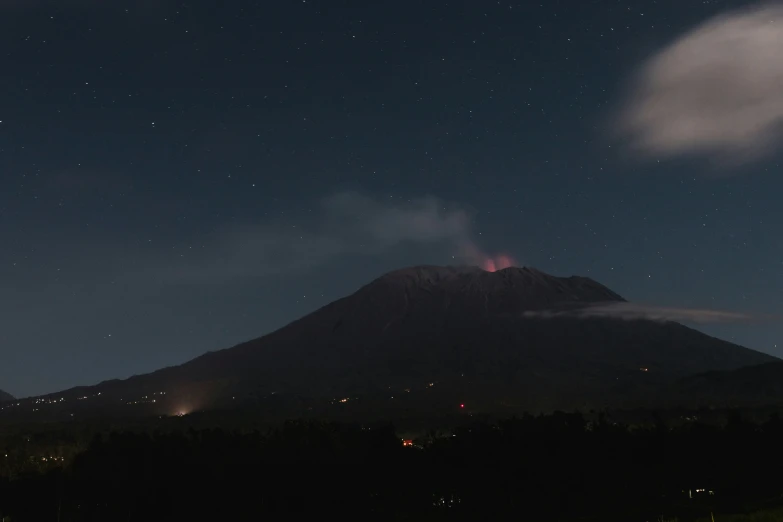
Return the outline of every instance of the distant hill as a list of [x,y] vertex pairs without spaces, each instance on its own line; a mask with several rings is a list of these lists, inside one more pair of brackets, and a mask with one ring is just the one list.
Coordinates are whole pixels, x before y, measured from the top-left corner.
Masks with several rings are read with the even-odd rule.
[[748,407],[775,402],[783,403],[783,360],[759,365],[750,366],[728,371],[714,371],[690,376],[677,383],[676,390],[679,397],[689,398],[692,404],[696,405],[713,403],[718,400],[727,406]]
[[[507,413],[654,403],[660,388],[689,375],[713,371],[725,371],[777,360],[773,357],[711,337],[677,323],[579,316],[577,312],[590,306],[624,303],[624,298],[592,279],[581,277],[556,277],[532,268],[512,267],[492,273],[473,267],[418,266],[388,273],[356,291],[266,336],[221,351],[210,352],[184,364],[121,381],[109,381],[40,398],[35,408],[9,408],[0,413],[0,418],[14,410],[32,418],[136,412],[169,414],[197,409],[249,405],[271,415],[353,415],[357,416],[432,415],[449,411],[494,411]],[[531,316],[530,311],[546,312],[547,319]]]
[[13,396],[1,390],[0,391],[0,403],[14,400]]

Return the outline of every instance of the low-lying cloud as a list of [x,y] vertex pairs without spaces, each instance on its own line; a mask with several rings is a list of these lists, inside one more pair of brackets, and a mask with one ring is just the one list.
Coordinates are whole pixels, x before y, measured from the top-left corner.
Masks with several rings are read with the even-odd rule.
[[634,82],[628,99],[617,123],[617,129],[628,138],[633,149],[652,157],[700,155],[724,164],[738,164],[771,154],[783,140],[783,5],[776,3],[729,13],[712,18],[679,38],[644,64]]
[[562,317],[593,318],[610,318],[622,320],[649,320],[663,322],[671,321],[703,324],[722,323],[735,323],[752,322],[765,319],[752,315],[735,312],[706,309],[664,307],[622,302],[617,303],[603,303],[574,310],[562,311],[528,311],[523,313],[523,317],[548,319]]

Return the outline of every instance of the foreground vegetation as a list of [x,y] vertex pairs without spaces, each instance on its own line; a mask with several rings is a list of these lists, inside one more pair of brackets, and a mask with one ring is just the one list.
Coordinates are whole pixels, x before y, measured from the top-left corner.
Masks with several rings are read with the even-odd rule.
[[[773,510],[758,511],[748,514],[720,515],[716,518],[716,522],[778,522],[783,521],[783,509],[775,509]],[[699,522],[712,522],[713,518],[711,516],[700,520]]]
[[448,434],[431,434],[406,447],[391,426],[373,427],[292,421],[275,430],[242,432],[211,429],[144,432],[140,430],[104,433],[87,440],[86,433],[55,431],[37,435],[21,433],[0,435],[0,516],[15,522],[116,520],[159,521],[200,520],[281,520],[338,516],[343,520],[422,520],[491,518],[495,520],[586,521],[709,520],[712,512],[717,522],[763,522],[783,519],[776,507],[783,503],[783,424],[776,415],[763,425],[751,424],[734,415],[725,426],[708,426],[695,421],[672,429],[662,425],[631,429],[605,420],[587,422],[580,414],[559,414],[466,425]]

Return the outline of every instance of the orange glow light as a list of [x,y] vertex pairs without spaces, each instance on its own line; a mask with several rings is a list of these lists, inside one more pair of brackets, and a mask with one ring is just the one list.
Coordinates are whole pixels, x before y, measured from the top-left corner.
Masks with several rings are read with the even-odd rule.
[[499,255],[494,258],[488,256],[484,256],[482,267],[485,271],[490,272],[494,272],[505,269],[516,265],[515,261],[509,256],[505,255]]

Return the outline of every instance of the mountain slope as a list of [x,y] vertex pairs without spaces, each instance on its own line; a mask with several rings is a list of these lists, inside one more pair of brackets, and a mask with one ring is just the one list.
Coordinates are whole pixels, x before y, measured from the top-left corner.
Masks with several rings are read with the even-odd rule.
[[1,390],[0,391],[0,403],[14,400],[13,396]]
[[726,370],[773,361],[773,357],[722,341],[676,323],[559,316],[546,320],[524,316],[529,311],[569,311],[600,303],[624,303],[623,298],[595,281],[581,277],[558,278],[531,268],[510,268],[492,273],[473,267],[445,267],[423,266],[399,270],[382,276],[351,295],[338,300],[270,334],[226,350],[210,352],[187,363],[123,381],[109,381],[96,386],[70,390],[49,399],[52,409],[77,411],[103,403],[114,412],[120,404],[140,406],[163,413],[229,404],[236,400],[266,401],[289,396],[292,415],[338,397],[360,397],[377,415],[401,403],[401,397],[417,397],[404,407],[431,411],[468,400],[473,408],[488,410],[502,405],[515,411],[581,407],[599,407],[606,404],[632,402],[673,379],[700,372]]
[[735,370],[707,372],[686,377],[677,383],[676,392],[682,397],[689,397],[693,405],[698,406],[718,399],[728,406],[745,407],[778,402],[783,402],[783,362],[777,361],[758,365],[743,367]]
[[564,370],[569,368],[580,371],[594,364],[638,370],[642,365],[677,375],[710,370],[721,370],[770,361],[771,357],[708,336],[675,323],[565,318],[544,321],[521,318],[524,311],[578,308],[596,303],[625,302],[620,296],[596,282],[582,277],[558,278],[530,268],[510,268],[492,274],[476,268],[413,267],[385,275],[346,298],[337,301],[273,333],[227,351],[209,353],[178,368],[178,372],[204,375],[239,372],[244,368],[273,370],[268,377],[272,383],[286,371],[295,370],[303,374],[332,372],[355,375],[356,370],[374,368],[390,379],[418,370],[423,373],[452,374],[478,371],[496,361],[500,367],[485,369],[508,371],[508,361],[528,369],[548,367]]

